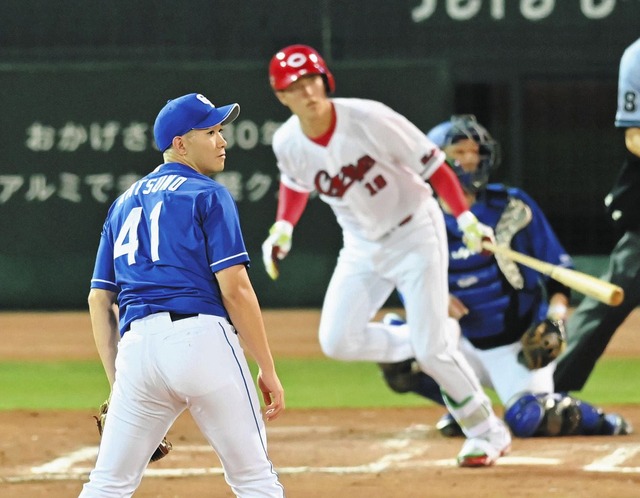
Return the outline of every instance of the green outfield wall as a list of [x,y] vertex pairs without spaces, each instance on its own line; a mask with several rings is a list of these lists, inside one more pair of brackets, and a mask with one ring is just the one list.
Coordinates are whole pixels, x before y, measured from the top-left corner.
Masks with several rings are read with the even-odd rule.
[[616,103],[618,61],[624,48],[639,36],[640,0],[245,0],[217,2],[195,0],[80,2],[73,0],[3,0],[0,21],[0,128],[4,143],[0,157],[0,309],[33,308],[83,308],[100,228],[110,202],[127,186],[161,160],[152,144],[151,124],[165,99],[195,90],[205,93],[218,103],[237,101],[242,105],[242,117],[226,132],[230,140],[228,170],[218,178],[230,188],[238,203],[253,264],[250,272],[264,306],[319,306],[340,245],[340,233],[327,207],[313,200],[295,233],[293,252],[282,267],[282,280],[270,283],[261,267],[259,247],[274,217],[277,176],[269,139],[287,114],[269,91],[266,74],[269,58],[286,44],[305,43],[319,48],[334,71],[338,95],[380,99],[405,114],[425,131],[454,113],[474,113],[502,145],[504,160],[492,179],[524,188],[542,207],[570,254],[605,256],[617,239],[604,213],[603,201],[623,157],[622,135],[613,126]]
[[[229,188],[236,201],[252,262],[251,275],[264,306],[308,306],[320,303],[341,243],[341,235],[328,207],[314,198],[295,234],[294,250],[282,270],[282,280],[270,283],[261,263],[260,246],[275,218],[278,174],[271,146],[272,133],[289,115],[269,89],[265,65],[245,62],[210,64],[137,64],[125,63],[25,65],[0,66],[0,106],[3,110],[0,131],[7,145],[0,159],[0,303],[3,309],[24,308],[84,308],[101,228],[111,202],[128,186],[161,163],[162,157],[153,144],[153,120],[167,99],[195,91],[203,93],[219,105],[240,102],[241,117],[224,130],[229,143],[226,169],[215,178]],[[333,70],[342,94],[385,101],[425,129],[429,124],[429,116],[440,115],[453,105],[448,66],[438,61],[377,61],[335,64]],[[413,89],[417,86],[430,89],[434,98],[427,101]],[[407,76],[388,80],[387,75],[397,73]]]

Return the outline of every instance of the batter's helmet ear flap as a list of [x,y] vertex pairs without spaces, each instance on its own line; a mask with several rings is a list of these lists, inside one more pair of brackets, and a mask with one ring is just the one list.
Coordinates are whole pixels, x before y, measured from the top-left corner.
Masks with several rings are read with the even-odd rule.
[[269,67],[269,78],[272,89],[276,91],[284,90],[291,84],[301,77],[307,75],[318,74],[322,76],[325,83],[327,94],[335,92],[335,81],[333,76],[320,54],[314,49],[305,45],[292,45],[282,49],[272,57]]

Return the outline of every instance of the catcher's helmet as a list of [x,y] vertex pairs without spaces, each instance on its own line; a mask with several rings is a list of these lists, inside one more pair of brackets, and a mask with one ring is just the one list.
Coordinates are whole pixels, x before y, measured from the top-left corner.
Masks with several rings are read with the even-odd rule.
[[427,134],[428,138],[441,148],[451,145],[463,139],[472,139],[479,145],[480,161],[476,172],[466,172],[456,161],[453,165],[453,169],[465,190],[475,193],[483,189],[488,181],[491,171],[499,165],[501,160],[501,153],[499,143],[495,141],[486,129],[478,123],[474,115],[468,114],[466,115],[453,115],[450,120],[442,123],[431,129]]
[[286,89],[292,83],[302,76],[314,74],[319,74],[323,77],[326,89],[328,94],[335,91],[335,81],[324,60],[316,50],[308,46],[299,44],[285,47],[273,56],[270,62],[269,69],[269,77],[272,88],[277,91]]

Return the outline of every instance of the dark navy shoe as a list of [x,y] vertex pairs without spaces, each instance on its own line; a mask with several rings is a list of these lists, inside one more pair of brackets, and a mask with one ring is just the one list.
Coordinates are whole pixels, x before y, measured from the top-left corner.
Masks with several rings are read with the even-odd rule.
[[601,430],[601,435],[628,435],[633,433],[633,428],[630,422],[626,421],[621,415],[613,413],[605,415],[602,423]]
[[465,436],[461,428],[457,422],[454,418],[450,413],[445,413],[436,424],[436,429],[445,437],[463,437]]

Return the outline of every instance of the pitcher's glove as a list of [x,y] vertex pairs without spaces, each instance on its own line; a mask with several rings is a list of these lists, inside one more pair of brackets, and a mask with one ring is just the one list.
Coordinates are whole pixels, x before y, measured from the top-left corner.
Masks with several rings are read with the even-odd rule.
[[[150,462],[154,462],[166,456],[172,448],[172,444],[164,437],[161,442],[150,458]],[[100,406],[99,410],[98,415],[94,416],[100,437],[102,435],[104,428],[109,405],[109,401],[107,400]]]
[[532,326],[525,332],[521,338],[522,351],[518,354],[518,360],[524,365],[531,370],[539,369],[547,365],[561,354],[566,345],[565,329],[563,320],[553,320],[548,318],[538,324]]

